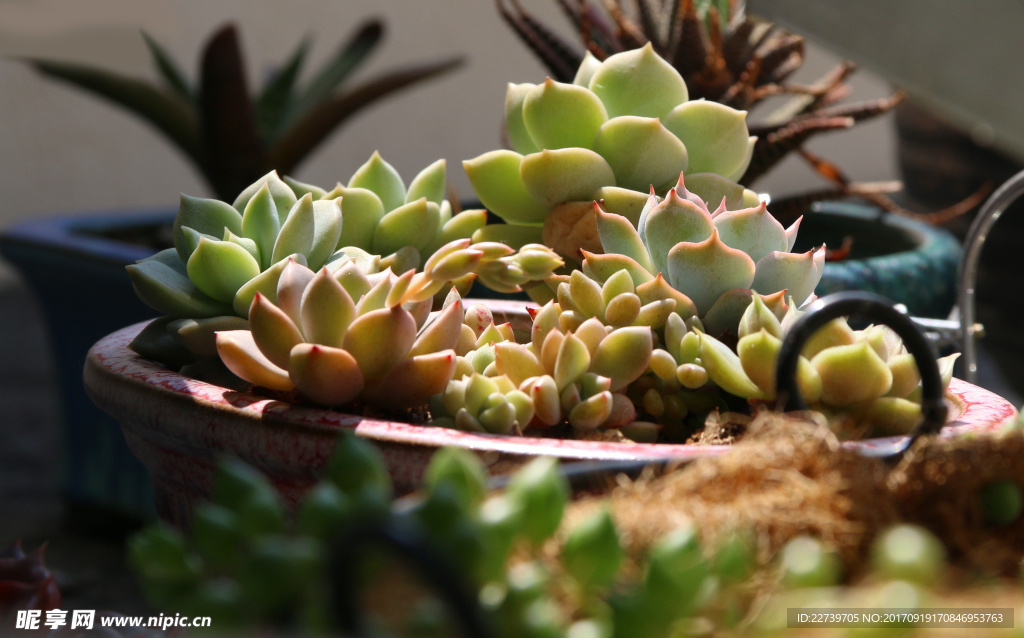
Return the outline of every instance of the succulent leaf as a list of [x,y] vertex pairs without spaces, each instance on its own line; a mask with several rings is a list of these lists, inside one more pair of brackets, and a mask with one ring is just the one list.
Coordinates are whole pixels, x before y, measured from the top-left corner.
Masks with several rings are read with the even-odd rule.
[[280,368],[270,361],[257,347],[250,330],[230,330],[216,333],[217,350],[224,364],[237,376],[255,385],[275,390],[288,391],[294,389],[294,385],[285,369]]
[[702,99],[681,103],[665,116],[662,124],[690,150],[689,173],[715,173],[729,178],[745,168],[744,164],[749,163],[749,134],[746,123],[746,111],[737,110],[716,102]]
[[616,214],[609,214],[602,210],[600,206],[595,205],[597,217],[596,224],[603,252],[620,254],[630,257],[646,270],[650,272],[657,270],[653,263],[643,240],[634,226],[626,217]]
[[242,236],[252,240],[256,243],[261,257],[260,268],[265,271],[274,262],[272,258],[274,246],[281,226],[281,220],[268,184],[264,183],[244,205],[241,228]]
[[606,160],[614,172],[616,186],[641,192],[652,186],[660,191],[674,183],[680,174],[688,168],[687,147],[657,119],[633,116],[620,116],[608,120],[597,131],[593,141],[592,148]]
[[549,207],[536,200],[527,188],[520,173],[520,166],[524,157],[516,152],[504,150],[495,150],[462,163],[476,195],[486,208],[509,223],[516,224],[542,224],[547,216]]
[[445,198],[447,184],[446,177],[446,163],[445,159],[439,159],[425,168],[412,179],[404,203],[409,203],[424,197],[429,201],[441,206]]
[[670,271],[669,255],[673,248],[682,242],[697,244],[711,238],[716,229],[709,215],[691,202],[681,198],[672,190],[663,202],[656,205],[648,212],[642,237],[655,267],[651,274],[661,273],[668,277],[673,286],[692,297],[675,280]]
[[595,135],[608,118],[604,105],[596,95],[584,87],[556,82],[548,78],[545,82],[530,89],[523,102],[522,115],[527,132],[536,146],[541,149],[556,149],[576,147],[589,149],[593,147]]
[[294,346],[290,353],[288,370],[297,390],[310,399],[322,405],[333,406],[348,403],[360,395],[364,387],[364,381],[360,368],[351,354],[342,349],[329,346],[309,343],[302,343]]
[[707,312],[719,297],[729,290],[737,288],[749,288],[755,277],[755,264],[746,253],[729,247],[722,242],[716,229],[708,240],[697,243],[678,243],[668,253],[668,274],[670,283],[692,300],[700,314]]
[[223,237],[225,228],[235,234],[242,233],[242,217],[233,207],[219,200],[193,197],[183,194],[180,197],[179,209],[172,226],[173,239],[181,261],[186,264],[191,254],[191,250],[186,250],[183,227],[191,228],[197,232],[219,238]]
[[349,326],[355,318],[355,306],[351,297],[341,284],[325,269],[321,269],[305,289],[301,298],[300,325],[306,341],[335,348],[341,348]]
[[665,117],[676,105],[688,100],[688,92],[684,80],[674,68],[654,52],[653,48],[649,43],[640,49],[617,53],[605,59],[592,75],[589,87],[603,102],[610,117],[629,115],[657,118]]
[[369,160],[360,167],[353,175],[348,184],[348,188],[364,188],[376,194],[382,203],[386,211],[391,211],[399,207],[405,202],[406,190],[404,183],[396,170],[380,156],[379,152],[375,151]]
[[249,315],[250,327],[255,344],[266,357],[279,368],[288,369],[292,349],[304,341],[303,336],[293,322],[285,312],[270,302],[262,294],[256,294]]
[[757,262],[756,274],[750,287],[763,294],[768,294],[785,290],[798,306],[810,297],[824,273],[824,246],[818,250],[800,254],[781,252],[777,251],[770,253]]
[[232,302],[235,313],[242,317],[247,317],[253,300],[257,293],[261,293],[271,301],[277,303],[277,290],[280,277],[285,267],[291,259],[305,266],[305,259],[300,253],[283,259],[250,280],[238,289]]
[[523,157],[520,166],[520,176],[527,191],[534,199],[545,207],[544,213],[537,221],[542,221],[547,214],[547,209],[566,202],[583,201],[592,201],[595,193],[604,186],[615,185],[614,173],[606,160],[594,151],[584,148],[562,148],[554,150],[545,150]]
[[774,251],[785,254],[788,249],[789,241],[784,228],[768,211],[763,201],[758,207],[724,212],[714,217],[714,223],[722,240],[731,247],[742,250],[748,254],[755,263]]
[[341,227],[341,234],[336,248],[355,246],[367,249],[371,249],[375,228],[386,212],[382,201],[374,192],[364,188],[347,188],[340,188],[342,222]]
[[[136,293],[145,304],[166,315],[178,318],[197,318],[214,317],[231,313],[231,306],[212,298],[199,290],[184,272],[184,265],[179,262],[175,249],[167,249],[161,253],[171,253],[162,259],[158,259],[160,254],[126,267]],[[166,257],[170,257],[178,262],[178,268],[168,265]]]
[[610,391],[620,390],[635,380],[647,369],[652,355],[653,343],[651,330],[646,327],[629,327],[613,330],[599,345],[590,364],[590,371],[611,379]]
[[505,115],[506,131],[512,147],[517,153],[526,154],[537,152],[541,149],[535,144],[527,131],[523,114],[523,107],[527,94],[537,85],[531,84],[515,84],[509,83],[506,91],[505,108]]
[[[357,361],[367,386],[376,384],[381,378],[409,353],[415,341],[416,333],[415,321],[410,314],[399,306],[391,308],[383,308],[366,312],[353,321],[346,335],[343,346]],[[454,355],[450,364],[454,367]]]
[[279,224],[284,223],[284,217],[295,203],[297,199],[295,194],[292,190],[278,175],[276,171],[271,171],[253,183],[240,193],[233,203],[233,207],[243,215],[249,203],[265,185],[274,203],[274,210],[279,216]]
[[893,378],[892,373],[886,364],[866,342],[847,345],[838,345],[821,351],[811,359],[811,363],[821,376],[822,386],[822,401],[829,406],[843,407],[864,401],[876,399],[886,394],[891,387]]
[[212,298],[226,303],[232,301],[240,288],[245,284],[260,274],[260,266],[244,248],[232,242],[213,240],[203,237],[189,259],[187,265],[188,276],[198,289]]

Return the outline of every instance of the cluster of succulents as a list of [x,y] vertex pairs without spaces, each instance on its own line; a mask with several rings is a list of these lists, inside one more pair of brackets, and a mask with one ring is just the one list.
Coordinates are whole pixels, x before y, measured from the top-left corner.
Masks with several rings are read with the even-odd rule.
[[[899,337],[887,327],[873,325],[861,330],[853,330],[844,318],[832,321],[813,335],[802,351],[797,370],[797,382],[804,399],[811,407],[828,415],[835,415],[840,412],[871,423],[875,434],[906,434],[920,419],[921,380],[914,357],[906,351]],[[780,319],[756,294],[740,320],[735,351],[705,332],[699,336],[699,356],[710,380],[730,394],[746,399],[774,400],[776,393],[776,368],[783,337],[802,313],[791,303]],[[948,387],[957,353],[938,360],[943,387]]]
[[[699,626],[709,633],[740,630],[744,635],[770,635],[786,626],[786,607],[853,607],[923,607],[930,590],[946,580],[946,548],[929,530],[905,522],[885,529],[873,539],[859,583],[844,587],[849,571],[828,543],[811,535],[795,536],[773,557],[758,556],[756,540],[749,530],[737,529],[708,541],[692,520],[680,519],[664,535],[639,548],[620,533],[610,508],[598,502],[567,518],[569,486],[553,459],[540,457],[515,472],[502,492],[488,492],[484,464],[471,451],[448,448],[436,453],[427,470],[421,494],[389,504],[391,485],[379,454],[371,444],[346,432],[322,482],[310,490],[290,517],[277,494],[261,474],[235,460],[220,465],[211,502],[198,505],[187,533],[153,525],[130,542],[130,558],[149,597],[164,610],[215,617],[220,631],[270,629],[330,633],[354,610],[378,629],[420,636],[452,635],[452,619],[435,600],[402,600],[403,610],[374,608],[389,595],[364,597],[361,609],[351,610],[331,597],[353,593],[338,588],[351,585],[350,575],[332,573],[333,557],[340,551],[360,555],[354,530],[398,530],[420,557],[436,554],[469,591],[484,624],[498,637],[610,636],[656,638]],[[403,572],[376,553],[359,567],[368,587],[383,577],[390,593]]]
[[[248,187],[230,204],[217,200],[183,196],[173,226],[174,246],[127,268],[140,299],[163,314],[177,318],[202,318],[235,314],[245,318],[256,293],[271,294],[286,263],[290,258],[316,271],[325,266],[334,271],[353,261],[368,275],[390,268],[396,275],[422,266],[429,255],[452,241],[469,237],[487,221],[484,211],[465,211],[453,217],[451,207],[443,198],[446,186],[444,160],[433,163],[413,179],[408,191],[396,171],[375,153],[354,175],[346,188],[339,185],[330,192],[269,173]],[[508,289],[527,279],[520,264],[505,269],[506,262],[492,262],[483,279]]]
[[738,181],[748,188],[791,154],[797,154],[832,186],[776,200],[775,214],[789,220],[803,213],[811,202],[858,194],[891,211],[900,209],[874,184],[856,184],[846,179],[838,166],[805,150],[809,140],[832,131],[842,130],[887,113],[902,101],[903,93],[876,100],[839,105],[852,90],[846,80],[857,67],[845,60],[812,84],[789,82],[790,78],[804,63],[804,39],[745,11],[743,4],[725,0],[671,0],[660,3],[629,2],[625,0],[581,1],[577,6],[560,2],[582,44],[582,51],[527,8],[528,3],[498,1],[499,13],[559,82],[572,82],[581,64],[593,65],[591,58],[605,60],[620,52],[651,46],[683,76],[691,99],[707,99],[735,109],[751,110],[769,100],[786,100],[780,106],[763,111],[766,115],[750,126],[750,133],[757,137],[751,162]]
[[513,150],[495,150],[463,163],[475,191],[484,206],[518,229],[521,242],[543,241],[568,258],[579,259],[579,249],[599,250],[592,222],[592,201],[602,201],[605,208],[637,222],[650,190],[661,195],[673,187],[685,171],[690,189],[714,206],[726,196],[730,208],[755,205],[758,196],[735,183],[750,161],[754,139],[748,135],[744,112],[707,100],[688,100],[687,86],[677,71],[649,47],[618,53],[601,62],[589,56],[581,65],[572,85],[548,80],[542,84],[509,85],[506,101],[506,123]]

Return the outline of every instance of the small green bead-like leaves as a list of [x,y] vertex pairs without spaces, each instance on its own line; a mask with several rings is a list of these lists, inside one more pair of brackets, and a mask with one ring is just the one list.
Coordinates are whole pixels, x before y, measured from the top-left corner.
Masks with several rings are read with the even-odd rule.
[[391,211],[405,203],[406,193],[405,185],[398,172],[388,163],[383,160],[379,152],[375,151],[369,160],[360,167],[353,175],[348,184],[348,188],[364,188],[373,192],[378,196],[384,207],[385,211]]
[[728,393],[747,399],[763,397],[763,392],[746,374],[738,356],[727,346],[716,339],[706,334],[700,334],[700,356],[703,366],[711,379],[724,390]]
[[530,89],[523,102],[523,118],[526,129],[532,141],[541,149],[556,149],[572,147],[592,148],[596,133],[609,117],[604,106],[595,94],[584,87],[556,82],[548,78],[545,82]]
[[562,561],[566,571],[570,574],[587,590],[611,585],[617,575],[623,554],[618,533],[608,508],[602,507],[583,520],[570,531],[562,550]]
[[188,278],[204,293],[214,299],[224,302],[231,302],[240,288],[252,279],[260,274],[260,266],[244,248],[231,242],[212,240],[203,237],[189,259],[187,265]]
[[572,334],[567,334],[560,344],[554,367],[554,379],[559,390],[563,390],[566,386],[575,381],[587,371],[590,366],[591,358],[589,350],[585,343]]
[[749,134],[746,123],[746,112],[734,109],[714,101],[704,100],[695,100],[680,104],[665,116],[662,124],[690,149],[689,173],[714,173],[727,177],[733,176],[748,160]]
[[236,234],[241,233],[242,218],[238,211],[224,202],[218,200],[193,197],[183,194],[180,197],[179,209],[172,226],[174,244],[183,263],[187,262],[192,250],[186,250],[183,227],[191,228],[197,232],[218,238],[222,238],[226,229]]
[[680,173],[686,170],[688,165],[687,147],[679,139],[656,119],[633,116],[620,116],[605,122],[596,133],[592,148],[607,161],[613,170],[617,186],[642,193],[652,186],[659,191],[675,183]]
[[478,456],[473,452],[467,449],[451,447],[444,447],[433,456],[424,475],[424,482],[428,490],[432,491],[440,484],[447,483],[452,486],[460,501],[463,509],[467,511],[472,507],[479,505],[483,499],[486,491],[487,474],[486,469]]
[[613,401],[612,393],[608,391],[603,391],[579,402],[569,411],[568,420],[571,426],[577,430],[594,430],[607,420],[611,413]]
[[411,182],[404,203],[409,203],[424,197],[429,201],[440,206],[445,198],[447,185],[446,178],[446,163],[445,159],[439,159],[428,166],[415,176]]
[[566,202],[592,200],[595,193],[604,186],[616,186],[615,177],[611,167],[605,159],[595,152],[585,148],[564,148],[553,150],[546,150],[523,157],[520,167],[522,182],[532,198],[549,209]]
[[527,94],[537,85],[531,84],[514,84],[510,83],[507,88],[505,104],[505,111],[506,131],[512,147],[517,153],[526,154],[537,152],[541,149],[534,142],[527,131],[523,114],[523,107]]
[[522,523],[521,532],[526,539],[536,546],[548,538],[558,529],[569,493],[569,488],[564,478],[558,472],[558,461],[550,457],[542,457],[532,461],[514,475],[509,484],[508,495],[522,511]]
[[242,236],[255,241],[261,257],[260,267],[264,270],[274,263],[272,259],[274,246],[282,223],[268,185],[265,182],[245,205],[241,226]]
[[659,118],[666,116],[676,105],[688,101],[688,92],[683,78],[671,65],[655,53],[649,43],[642,48],[618,53],[604,60],[593,74],[589,87],[603,102],[610,117],[625,115]]
[[462,163],[475,192],[486,208],[510,223],[521,224],[544,224],[549,208],[534,198],[527,189],[519,171],[523,156],[516,152],[505,150],[495,150]]
[[653,348],[653,337],[649,327],[628,327],[615,330],[604,339],[598,347],[591,363],[591,371],[611,379],[611,390],[616,391],[625,387],[637,379],[648,368]]

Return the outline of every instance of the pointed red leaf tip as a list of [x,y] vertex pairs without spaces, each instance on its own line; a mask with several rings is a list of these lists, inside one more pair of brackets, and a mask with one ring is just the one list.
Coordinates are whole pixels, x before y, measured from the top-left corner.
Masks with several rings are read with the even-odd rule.
[[550,76],[547,76],[545,80],[545,87],[549,88],[553,86],[554,82]]
[[656,191],[654,186],[653,183],[650,187],[649,191],[649,195],[651,196],[655,196],[656,198]]
[[686,190],[685,186],[684,173],[680,171],[680,175],[674,190],[677,189],[684,191]]
[[527,307],[526,309],[531,318],[531,320],[535,319],[540,310],[539,308]]
[[320,354],[321,350],[320,346],[319,345],[313,344],[310,350],[310,354],[312,355],[316,355]]

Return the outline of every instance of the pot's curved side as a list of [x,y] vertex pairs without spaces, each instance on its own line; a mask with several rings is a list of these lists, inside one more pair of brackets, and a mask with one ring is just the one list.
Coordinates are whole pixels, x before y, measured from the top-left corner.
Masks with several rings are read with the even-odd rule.
[[[603,460],[691,459],[724,452],[727,446],[622,443],[490,435],[385,421],[297,405],[218,387],[177,374],[132,352],[127,346],[145,324],[139,323],[110,334],[91,348],[84,370],[85,385],[93,401],[120,422],[131,450],[143,461],[154,480],[158,512],[164,520],[182,526],[188,519],[195,503],[209,496],[217,461],[224,456],[236,456],[266,473],[290,507],[321,477],[335,447],[338,431],[348,428],[377,444],[397,490],[402,493],[416,489],[432,454],[441,446],[453,445],[476,450],[494,473],[503,473],[538,455],[551,455],[566,461]],[[944,436],[994,429],[1018,414],[1013,406],[997,395],[954,379],[949,394],[952,422],[942,431]],[[497,319],[521,321],[524,303],[487,301]],[[899,438],[853,442],[848,445],[879,449],[896,444]]]

